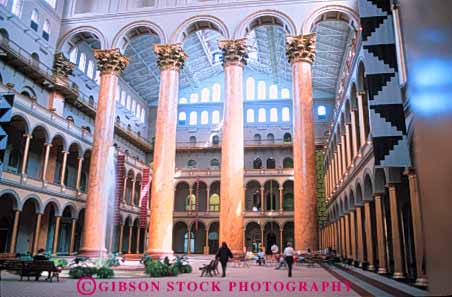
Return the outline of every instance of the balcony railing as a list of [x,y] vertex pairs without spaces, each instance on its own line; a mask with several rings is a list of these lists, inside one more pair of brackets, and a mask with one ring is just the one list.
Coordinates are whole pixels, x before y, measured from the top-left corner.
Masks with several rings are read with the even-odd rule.
[[[278,139],[268,140],[255,140],[245,139],[244,142],[244,148],[265,147],[286,147],[288,148],[293,146],[291,140]],[[221,143],[214,144],[210,142],[177,142],[177,150],[183,150],[194,149],[192,150],[201,149],[221,149]]]
[[[244,172],[245,177],[252,176],[293,176],[294,172],[293,168],[277,168],[273,169],[245,169]],[[216,176],[220,176],[220,169],[196,169],[176,168],[176,172],[175,177],[177,178],[190,177],[203,177]]]

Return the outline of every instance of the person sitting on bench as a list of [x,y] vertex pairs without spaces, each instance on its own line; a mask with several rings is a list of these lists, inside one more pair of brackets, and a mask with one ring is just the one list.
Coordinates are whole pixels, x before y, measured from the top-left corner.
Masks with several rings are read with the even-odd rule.
[[38,261],[49,260],[49,257],[45,255],[45,250],[41,248],[41,249],[38,250],[38,254],[36,254],[33,258],[34,261]]

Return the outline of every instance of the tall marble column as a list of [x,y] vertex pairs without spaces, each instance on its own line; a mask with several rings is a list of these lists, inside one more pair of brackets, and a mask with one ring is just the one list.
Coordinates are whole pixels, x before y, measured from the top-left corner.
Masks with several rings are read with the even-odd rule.
[[352,163],[353,165],[353,160],[357,157],[359,149],[358,146],[358,138],[356,116],[357,109],[353,107],[352,106],[351,113],[351,126],[352,146]]
[[350,238],[351,238],[350,229],[350,213],[348,213],[344,216],[345,218],[345,239],[346,243],[345,244],[347,253],[346,254],[346,258],[348,259],[352,259],[351,243]]
[[63,159],[62,164],[60,176],[60,185],[63,190],[65,187],[65,177],[66,173],[67,157],[69,153],[69,151],[62,151],[63,155]]
[[396,184],[388,184],[389,191],[390,213],[391,217],[392,239],[392,244],[394,263],[394,269],[393,278],[399,279],[404,278],[402,258],[402,249],[401,236],[399,226],[399,216],[397,198],[397,189]]
[[386,242],[384,234],[383,218],[382,203],[382,199],[381,194],[375,194],[374,198],[375,202],[376,221],[378,252],[378,262],[379,260],[378,269],[378,273],[383,274],[387,273],[385,246],[386,246]]
[[364,212],[365,220],[365,230],[366,246],[367,256],[368,270],[373,271],[375,270],[373,241],[372,238],[372,220],[371,215],[370,202],[366,201],[364,205],[364,209],[365,213]]
[[315,33],[305,35],[291,36],[286,37],[286,51],[289,61],[292,65],[293,95],[294,134],[293,143],[294,171],[294,226],[295,250],[305,250],[309,248],[314,250],[318,250],[318,233],[316,183],[315,150],[314,135],[313,109],[312,86],[312,72],[311,68],[315,55]]
[[356,252],[356,227],[355,212],[353,209],[350,213],[350,241],[351,253],[351,257],[352,261],[357,261]]
[[160,92],[157,112],[152,179],[149,230],[149,238],[147,252],[149,255],[160,256],[169,255],[173,253],[172,248],[174,195],[174,178],[175,168],[176,146],[177,102],[178,102],[179,80],[180,69],[183,67],[184,62],[187,57],[182,48],[181,44],[167,44],[163,45],[155,45],[154,49],[158,57],[158,64],[160,68]]
[[364,253],[363,238],[362,217],[362,207],[358,206],[356,210],[356,228],[357,236],[356,240],[357,244],[357,260],[361,266],[364,261]]
[[[368,119],[365,119],[363,99],[364,92],[358,92],[357,97],[358,101],[359,117],[360,137],[361,147],[367,144],[367,139],[365,133],[365,121]],[[358,151],[360,151],[360,148],[358,148]]]
[[55,255],[57,254],[58,241],[59,237],[59,233],[61,220],[61,216],[56,216],[55,229],[54,237],[53,242],[52,250],[52,254]]
[[82,157],[78,157],[78,165],[77,169],[76,184],[76,189],[79,194],[80,192],[80,187],[81,177],[83,162],[84,158]]
[[69,255],[73,255],[75,239],[76,222],[77,220],[76,218],[72,218],[71,225],[71,233],[70,238],[69,251]]
[[30,134],[24,134],[24,136],[26,139],[25,141],[24,156],[22,160],[22,162],[21,175],[24,176],[26,175],[26,171],[27,167],[29,150],[30,144],[31,138],[32,140],[32,135]]
[[[243,179],[244,175],[244,150],[243,105],[243,69],[246,64],[247,55],[246,50],[246,39],[239,39],[237,40],[222,40],[218,42],[219,48],[222,50],[225,81],[225,89],[223,121],[223,130],[221,158],[221,181],[220,234],[220,242],[226,241],[234,255],[243,253],[244,240],[242,231],[243,225],[243,213],[244,183]],[[261,205],[261,212],[263,209],[263,205]]]
[[47,178],[46,180],[48,164],[49,158],[50,150],[52,146],[52,144],[50,143],[46,143],[44,144],[45,148],[45,152],[44,163],[42,174],[42,179],[44,186],[47,182]]
[[9,253],[11,254],[15,254],[17,241],[17,236],[19,224],[20,214],[20,210],[15,210],[14,222],[13,229],[11,237],[11,241]]
[[41,222],[42,214],[38,212],[37,216],[35,230],[33,237],[32,252],[33,256],[34,255],[36,254],[38,250],[39,236],[40,236]]
[[97,60],[97,65],[101,74],[93,140],[92,152],[90,165],[85,218],[82,242],[82,246],[80,250],[81,255],[98,257],[107,251],[105,247],[107,204],[109,196],[108,190],[105,186],[104,179],[108,177],[107,169],[104,165],[108,163],[109,152],[113,144],[113,139],[115,115],[115,100],[119,73],[127,67],[128,62],[127,58],[122,55],[118,49],[111,49],[109,50],[95,50],[94,54]]

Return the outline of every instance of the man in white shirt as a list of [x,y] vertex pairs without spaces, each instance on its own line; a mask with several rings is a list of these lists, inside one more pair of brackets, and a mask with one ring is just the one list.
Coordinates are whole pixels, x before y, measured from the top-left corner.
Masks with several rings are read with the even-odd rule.
[[289,242],[288,241],[287,246],[284,250],[283,254],[286,262],[288,266],[288,277],[292,277],[292,269],[293,263],[294,249],[292,248],[292,244]]

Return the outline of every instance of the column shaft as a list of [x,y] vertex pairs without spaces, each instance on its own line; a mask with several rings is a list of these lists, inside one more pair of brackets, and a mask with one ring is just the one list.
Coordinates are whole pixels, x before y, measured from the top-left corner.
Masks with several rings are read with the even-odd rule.
[[346,149],[347,161],[347,169],[352,163],[352,156],[351,137],[350,128],[351,124],[349,123],[347,123],[345,127],[346,129],[345,135],[346,139],[346,145],[347,151]]
[[42,174],[42,179],[45,183],[46,181],[47,171],[49,158],[50,150],[50,149],[52,145],[53,144],[47,143],[45,145],[45,153],[44,164]]
[[351,247],[351,258],[355,261],[357,260],[356,251],[356,227],[355,212],[353,209],[350,213],[350,229],[351,237],[350,235]]
[[37,217],[33,241],[32,254],[34,255],[37,253],[38,249],[39,237],[41,226],[41,222],[42,214],[38,213],[40,214],[37,214]]
[[60,184],[63,189],[65,186],[64,180],[65,180],[66,169],[67,161],[67,157],[69,153],[68,151],[63,151],[63,158],[61,170],[60,177]]
[[358,154],[358,143],[357,139],[358,135],[357,134],[356,115],[356,111],[357,110],[353,109],[351,111],[351,119],[352,145],[352,161]]
[[17,210],[15,212],[13,228],[11,239],[11,241],[9,253],[11,254],[15,254],[17,241],[17,235],[19,224],[20,215],[20,211],[18,210]]
[[378,269],[378,273],[383,274],[387,273],[386,259],[385,252],[385,248],[386,242],[384,234],[383,220],[382,203],[382,199],[380,195],[375,195],[375,203],[377,232],[378,254],[378,262],[379,260]]
[[57,254],[58,241],[59,237],[59,233],[61,218],[61,216],[56,216],[55,229],[54,237],[53,242],[52,250],[52,254],[55,255]]
[[24,156],[22,162],[21,174],[25,176],[26,172],[28,160],[29,149],[30,143],[32,136],[31,134],[26,134],[23,136],[27,139],[25,141]]
[[355,260],[359,261],[359,262],[361,266],[364,261],[364,255],[363,236],[362,215],[362,209],[360,205],[356,210],[356,224],[357,240],[356,238],[357,246],[357,259]]
[[76,221],[78,219],[73,218],[71,224],[71,234],[69,248],[69,255],[73,255],[74,249],[75,239]]
[[130,254],[131,254],[132,248],[132,238],[133,226],[131,225],[129,225],[128,240],[128,248],[127,253]]
[[79,157],[78,160],[77,174],[76,181],[76,189],[79,193],[80,191],[81,174],[83,162],[84,159],[81,157]]
[[[361,146],[363,146],[366,144],[367,140],[365,134],[365,122],[364,113],[363,98],[359,91],[359,93],[357,94],[359,114],[360,137]],[[360,149],[359,147],[358,150]]]
[[368,270],[372,271],[375,270],[373,242],[372,237],[372,220],[371,215],[370,202],[365,202],[364,206],[365,216],[365,230],[366,242],[367,256]]
[[395,184],[390,184],[389,187],[390,212],[391,217],[392,241],[394,264],[394,271],[393,278],[403,278],[404,276],[402,262],[402,255],[401,236],[399,228],[399,217],[397,201],[397,189]]
[[136,254],[139,254],[140,252],[140,242],[141,230],[140,226],[137,226],[136,241]]
[[347,253],[346,254],[347,259],[352,259],[352,254],[350,242],[351,235],[350,232],[350,213],[347,213],[345,216],[345,231],[346,249]]
[[124,225],[122,224],[120,224],[120,229],[119,240],[118,249],[118,253],[122,254],[123,242]]
[[342,176],[344,177],[347,170],[347,155],[346,151],[347,149],[346,144],[346,140],[345,135],[342,135],[341,138],[341,149],[342,167]]

